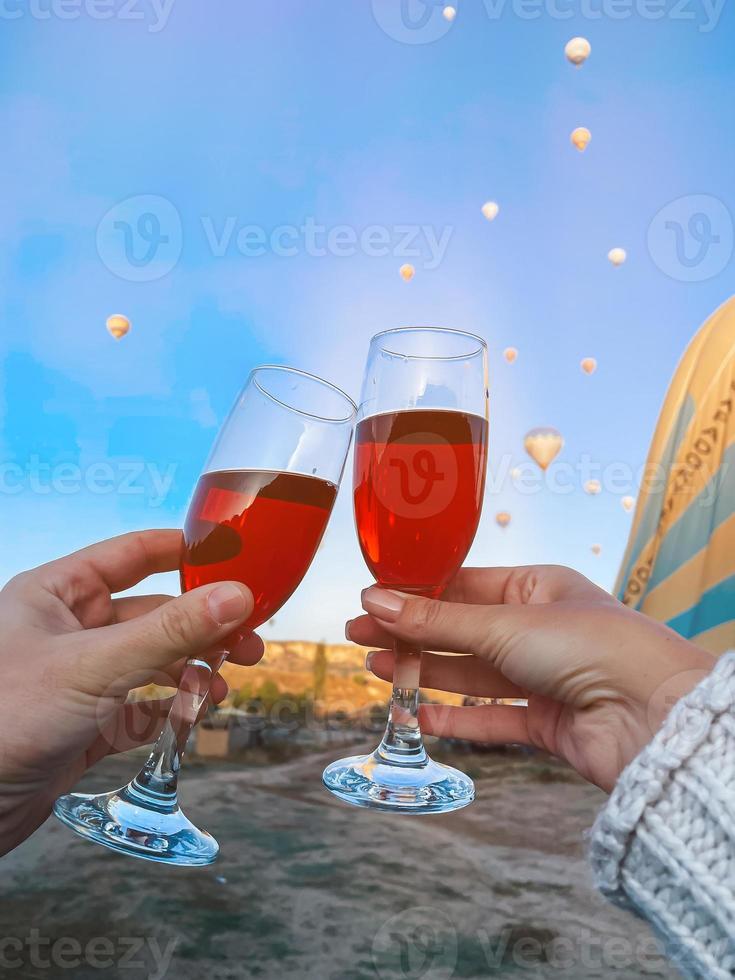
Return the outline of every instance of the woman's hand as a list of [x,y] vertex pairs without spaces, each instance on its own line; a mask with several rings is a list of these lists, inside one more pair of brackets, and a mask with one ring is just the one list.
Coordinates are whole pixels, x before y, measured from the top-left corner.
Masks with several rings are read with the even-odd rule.
[[[251,591],[236,582],[198,588],[180,597],[153,595],[113,598],[111,594],[128,589],[151,574],[178,568],[182,534],[171,529],[127,534],[95,545],[13,578],[0,593],[0,852],[5,853],[34,831],[45,820],[56,797],[72,788],[86,769],[107,754],[146,744],[157,736],[170,704],[168,700],[125,703],[131,689],[151,683],[175,686],[188,656],[208,656],[226,648],[232,661],[252,665],[262,657],[263,643],[255,634],[234,632],[253,610]],[[228,692],[222,676],[214,676],[210,696],[216,702]]]
[[[348,638],[359,644],[389,646],[395,638],[419,648],[462,653],[462,657],[423,653],[421,686],[477,697],[528,699],[528,706],[492,705],[460,707],[422,705],[419,717],[423,732],[491,743],[520,743],[539,747],[567,760],[581,775],[609,792],[622,770],[652,738],[675,701],[698,683],[712,668],[713,657],[665,627],[629,609],[571,569],[554,566],[533,566],[512,568],[462,569],[438,601],[416,597],[372,586],[363,592],[362,604],[367,614],[346,624]],[[368,667],[380,678],[391,680],[394,655],[387,649],[369,654]]]

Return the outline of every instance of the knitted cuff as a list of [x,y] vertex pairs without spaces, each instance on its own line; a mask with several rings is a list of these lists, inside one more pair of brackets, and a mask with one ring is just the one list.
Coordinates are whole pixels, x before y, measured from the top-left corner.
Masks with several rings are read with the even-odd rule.
[[710,675],[676,704],[656,737],[621,775],[608,802],[596,820],[591,839],[591,859],[597,885],[612,902],[632,910],[650,922],[662,938],[669,957],[685,975],[696,978],[730,978],[735,977],[735,651],[721,658]]

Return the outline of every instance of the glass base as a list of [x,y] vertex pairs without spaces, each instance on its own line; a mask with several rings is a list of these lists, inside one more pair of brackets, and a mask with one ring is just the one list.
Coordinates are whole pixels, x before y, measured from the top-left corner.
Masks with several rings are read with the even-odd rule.
[[413,765],[390,761],[377,751],[369,755],[346,758],[330,764],[323,772],[323,782],[327,789],[343,801],[361,807],[399,813],[423,814],[449,812],[466,806],[475,799],[474,782],[465,774],[451,767],[437,763],[425,756],[422,763]]
[[53,810],[60,821],[83,837],[125,854],[153,861],[175,865],[190,866],[208,865],[216,860],[220,846],[211,835],[198,829],[186,818],[173,797],[159,803],[147,793],[141,791],[134,780],[125,787],[107,794],[94,795],[74,793],[63,796],[56,800]]

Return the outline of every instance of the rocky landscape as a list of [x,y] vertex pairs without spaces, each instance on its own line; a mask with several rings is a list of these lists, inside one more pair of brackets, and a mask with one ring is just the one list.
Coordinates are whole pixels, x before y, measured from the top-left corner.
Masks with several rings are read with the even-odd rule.
[[[187,813],[221,841],[221,859],[204,870],[171,868],[118,855],[76,837],[52,819],[21,847],[4,858],[0,888],[5,946],[1,977],[147,980],[232,980],[251,977],[260,980],[471,980],[488,977],[531,980],[674,979],[643,924],[605,904],[593,891],[584,854],[584,835],[604,797],[553,760],[516,753],[455,753],[451,760],[474,775],[479,797],[471,807],[450,815],[410,818],[354,810],[332,799],[320,786],[320,770],[335,754],[334,748],[277,764],[266,759],[202,764],[193,759],[185,768],[181,794]],[[128,779],[140,760],[125,756],[107,760],[83,781],[88,791],[107,789]]]

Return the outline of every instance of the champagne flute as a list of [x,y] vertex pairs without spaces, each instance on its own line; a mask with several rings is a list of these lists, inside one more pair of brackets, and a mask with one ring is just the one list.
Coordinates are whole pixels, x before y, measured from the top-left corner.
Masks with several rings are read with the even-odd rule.
[[[354,466],[354,509],[359,542],[367,565],[380,587],[417,595],[437,598],[462,564],[472,544],[480,518],[486,470],[488,430],[487,347],[481,338],[464,332],[439,328],[408,327],[379,333],[371,340],[356,428]],[[386,733],[373,754],[342,759],[329,765],[322,776],[326,787],[337,797],[355,805],[394,812],[423,813],[448,811],[467,805],[474,797],[474,784],[467,775],[430,759],[425,750],[417,717],[421,652],[396,642],[393,688]]]
[[[247,585],[254,595],[254,610],[243,628],[252,630],[273,616],[298,586],[315,555],[334,504],[351,439],[356,407],[349,397],[330,383],[290,367],[263,366],[253,370],[218,436],[193,495],[186,518],[180,571],[182,591],[224,580],[237,580]],[[56,800],[54,814],[78,834],[126,854],[175,865],[204,865],[215,861],[219,848],[213,837],[190,823],[179,807],[177,789],[179,768],[188,737],[206,702],[212,677],[228,654],[225,649],[214,656],[188,661],[163,731],[143,768],[126,787],[102,795],[71,793]]]

